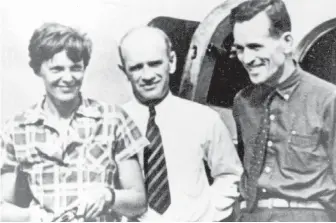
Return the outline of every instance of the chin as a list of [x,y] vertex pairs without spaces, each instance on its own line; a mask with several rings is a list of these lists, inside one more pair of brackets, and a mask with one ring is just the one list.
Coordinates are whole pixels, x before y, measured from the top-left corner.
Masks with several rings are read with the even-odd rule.
[[63,96],[55,97],[58,101],[65,102],[70,102],[76,99],[78,95],[61,95]]
[[261,77],[263,77],[263,75],[261,74],[256,75],[258,76],[254,76],[250,75],[250,79],[252,83],[256,85],[261,84],[266,82],[266,79]]

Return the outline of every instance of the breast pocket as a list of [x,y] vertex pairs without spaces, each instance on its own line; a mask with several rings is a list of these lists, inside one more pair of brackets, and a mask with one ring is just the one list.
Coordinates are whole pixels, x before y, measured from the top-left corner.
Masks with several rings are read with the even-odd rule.
[[288,150],[286,154],[286,158],[285,163],[287,169],[295,171],[302,174],[306,173],[310,173],[318,168],[327,161],[327,155],[323,148],[319,147],[318,144],[319,135],[317,134],[308,135],[296,133],[297,132],[292,132],[290,136]]

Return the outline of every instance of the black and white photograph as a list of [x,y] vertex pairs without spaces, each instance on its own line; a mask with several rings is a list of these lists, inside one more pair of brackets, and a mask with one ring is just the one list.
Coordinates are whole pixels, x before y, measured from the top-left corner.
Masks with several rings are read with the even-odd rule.
[[2,0],[0,4],[0,211],[0,222],[275,222],[336,222],[336,0],[328,0],[73,0]]

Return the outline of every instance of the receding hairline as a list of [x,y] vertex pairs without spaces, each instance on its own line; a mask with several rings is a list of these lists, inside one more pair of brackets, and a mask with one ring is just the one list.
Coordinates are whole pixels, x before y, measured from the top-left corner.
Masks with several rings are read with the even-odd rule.
[[125,44],[124,43],[130,38],[137,34],[145,34],[149,35],[154,34],[160,37],[164,42],[167,49],[167,53],[170,53],[172,50],[172,44],[170,39],[166,33],[162,30],[158,28],[154,27],[146,26],[139,26],[141,27],[137,27],[130,30],[120,39],[118,48],[119,50],[119,55],[122,62],[124,62],[124,60],[122,52],[123,49]]

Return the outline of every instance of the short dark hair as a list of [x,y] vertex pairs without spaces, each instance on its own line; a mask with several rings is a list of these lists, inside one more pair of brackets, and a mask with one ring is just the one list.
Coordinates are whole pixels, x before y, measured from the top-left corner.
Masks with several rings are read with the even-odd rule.
[[92,49],[92,41],[88,38],[86,34],[82,33],[75,29],[71,27],[56,23],[44,23],[42,26],[35,30],[30,40],[29,47],[28,46],[30,60],[29,65],[37,75],[40,71],[41,64],[45,61],[50,59],[56,54],[64,50],[66,51],[68,57],[74,62],[78,62],[83,60],[84,66],[86,68],[90,60]]
[[279,37],[285,32],[291,31],[291,22],[290,17],[285,4],[282,0],[248,0],[243,2],[236,7],[231,10],[230,18],[230,22],[233,28],[235,24],[241,22],[248,21],[261,12],[265,11],[269,18],[271,23],[271,26],[269,32],[272,37]]

